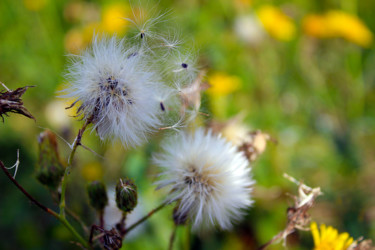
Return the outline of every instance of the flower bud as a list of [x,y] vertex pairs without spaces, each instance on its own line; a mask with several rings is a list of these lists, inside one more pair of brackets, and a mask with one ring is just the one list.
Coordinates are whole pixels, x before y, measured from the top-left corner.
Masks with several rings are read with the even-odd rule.
[[89,198],[90,204],[93,207],[97,210],[102,211],[108,203],[108,200],[106,188],[104,184],[105,183],[103,183],[99,181],[93,181],[87,186],[87,190]]
[[61,163],[58,151],[58,147],[56,137],[51,131],[46,130],[40,134],[38,139],[39,147],[39,156],[38,163],[36,169],[36,178],[44,185],[48,186],[49,188],[56,189],[60,183],[65,169],[64,165]]
[[125,212],[129,212],[133,210],[136,206],[137,204],[137,188],[133,181],[127,178],[125,179],[120,179],[116,186],[116,199],[117,207],[121,210]]

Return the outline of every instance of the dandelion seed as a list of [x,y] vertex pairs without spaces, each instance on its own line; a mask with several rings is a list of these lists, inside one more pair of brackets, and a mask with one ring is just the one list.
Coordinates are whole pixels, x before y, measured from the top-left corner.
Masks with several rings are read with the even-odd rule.
[[179,35],[177,31],[170,31],[165,37],[161,36],[160,39],[160,46],[158,47],[165,48],[166,50],[166,54],[171,53],[169,52],[175,51],[179,48],[182,43],[182,42],[179,37]]
[[209,132],[205,133],[203,129],[199,129],[193,134],[182,133],[169,144],[163,145],[164,153],[160,154],[155,157],[155,163],[163,168],[161,175],[166,177],[158,182],[158,188],[170,186],[170,194],[168,198],[170,202],[179,201],[179,204],[174,216],[180,217],[181,221],[185,217],[189,218],[193,225],[193,229],[206,229],[211,227],[218,226],[223,229],[231,229],[232,223],[239,220],[243,217],[244,213],[243,209],[248,208],[253,202],[251,198],[251,187],[254,182],[251,177],[250,173],[251,169],[248,165],[248,162],[242,153],[237,152],[235,147],[224,139]]
[[165,111],[165,108],[163,102],[160,102],[160,107],[162,111]]
[[197,62],[197,59],[195,55],[192,51],[188,50],[182,52],[178,51],[172,55],[171,59],[169,60],[171,64],[168,70],[167,68],[167,71],[169,71],[173,73],[175,78],[178,78],[183,79],[187,82],[191,82],[197,77],[197,73],[199,72],[196,66]]
[[159,38],[160,34],[156,30],[155,28],[158,24],[166,21],[165,17],[168,15],[168,12],[163,13],[157,12],[153,8],[147,12],[141,8],[136,9],[132,8],[133,18],[123,18],[133,24],[137,32],[134,36],[135,39],[141,39],[143,45],[148,45],[149,39],[155,39]]

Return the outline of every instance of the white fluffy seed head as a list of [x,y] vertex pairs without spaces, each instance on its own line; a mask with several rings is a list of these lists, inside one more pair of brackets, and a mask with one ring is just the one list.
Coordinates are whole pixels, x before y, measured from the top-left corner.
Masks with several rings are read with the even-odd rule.
[[78,109],[78,115],[83,115],[83,119],[91,119],[100,138],[103,139],[120,138],[123,144],[130,147],[138,146],[145,140],[149,132],[160,125],[159,115],[161,114],[160,103],[157,99],[163,92],[167,92],[166,87],[160,80],[159,74],[155,72],[151,66],[148,55],[137,49],[126,44],[124,40],[120,40],[115,37],[105,38],[99,38],[95,35],[91,48],[87,50],[80,56],[73,58],[73,62],[68,69],[68,77],[70,85],[66,91],[65,97],[75,97],[77,101],[80,105]]
[[224,139],[210,131],[207,134],[203,129],[198,129],[194,134],[182,133],[169,143],[163,145],[164,153],[158,155],[153,159],[157,165],[161,166],[163,170],[161,174],[164,178],[158,182],[158,189],[169,185],[170,191],[170,195],[168,198],[171,202],[179,200],[177,214],[183,221],[183,217],[188,217],[192,223],[194,229],[208,229],[215,226],[218,226],[223,229],[230,229],[233,222],[240,220],[244,214],[243,210],[249,207],[252,203],[251,194],[253,182],[250,173],[251,169],[247,160],[243,154],[237,151],[235,147]]

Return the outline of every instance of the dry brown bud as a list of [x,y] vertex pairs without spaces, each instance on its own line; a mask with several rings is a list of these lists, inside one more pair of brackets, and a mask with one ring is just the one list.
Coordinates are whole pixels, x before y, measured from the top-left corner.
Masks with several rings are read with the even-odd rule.
[[21,96],[25,93],[28,88],[32,87],[34,86],[24,86],[26,87],[18,88],[14,91],[8,89],[0,91],[0,116],[4,123],[4,115],[8,116],[8,113],[17,113],[23,115],[27,117],[35,120],[35,119],[27,109],[23,106],[23,102],[21,98]]
[[285,229],[272,238],[270,241],[260,247],[259,249],[264,249],[273,243],[283,238],[285,244],[287,236],[294,232],[296,229],[301,230],[309,230],[307,226],[310,222],[310,216],[307,211],[313,206],[315,201],[318,196],[322,194],[320,187],[312,188],[298,181],[294,178],[284,173],[285,178],[298,185],[298,196],[292,196],[294,199],[294,206],[289,207],[287,211],[287,215],[288,221]]
[[250,162],[255,161],[266,149],[268,140],[269,141],[277,142],[269,135],[259,130],[251,132],[249,128],[242,122],[244,116],[240,114],[236,116],[225,122],[220,122],[214,121],[210,123],[208,127],[215,133],[220,133],[229,141],[233,144],[238,147],[238,150],[243,152]]

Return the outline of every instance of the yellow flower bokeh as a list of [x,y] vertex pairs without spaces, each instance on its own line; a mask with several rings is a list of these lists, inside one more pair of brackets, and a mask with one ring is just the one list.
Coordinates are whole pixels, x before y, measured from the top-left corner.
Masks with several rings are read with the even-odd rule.
[[306,16],[303,21],[303,28],[305,33],[311,36],[319,38],[330,38],[339,37],[363,47],[368,47],[372,44],[373,36],[372,32],[368,29],[366,25],[357,17],[344,12],[339,10],[333,10],[321,15],[317,15],[315,14]]
[[85,48],[91,41],[94,33],[98,35],[105,34],[116,34],[121,35],[125,33],[127,29],[128,22],[126,22],[124,18],[128,17],[130,10],[127,4],[121,3],[113,3],[103,8],[101,12],[101,17],[100,21],[91,21],[84,24],[83,27],[75,28],[72,29],[66,33],[64,42],[65,48],[69,53],[77,54]]
[[26,8],[27,9],[31,11],[39,11],[45,7],[48,1],[49,0],[23,0],[23,3]]
[[347,232],[339,234],[337,230],[330,226],[327,227],[326,225],[322,224],[320,226],[320,233],[316,223],[312,222],[310,226],[311,231],[313,236],[314,244],[314,250],[346,250],[353,243],[353,239]]
[[114,3],[116,4],[109,5],[103,9],[101,27],[103,31],[113,34],[114,33],[121,34],[125,32],[127,27],[127,22],[123,18],[128,16],[129,11],[129,7],[126,5],[122,3]]
[[296,32],[296,28],[294,23],[292,19],[281,11],[280,9],[274,6],[268,5],[264,5],[257,10],[256,13],[264,28],[272,37],[281,41],[288,41],[292,40],[295,36]]
[[236,76],[232,76],[222,73],[215,73],[209,77],[208,80],[210,86],[207,91],[208,94],[212,96],[223,96],[231,93],[239,89],[241,85],[241,79]]

